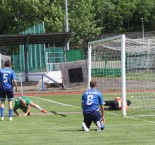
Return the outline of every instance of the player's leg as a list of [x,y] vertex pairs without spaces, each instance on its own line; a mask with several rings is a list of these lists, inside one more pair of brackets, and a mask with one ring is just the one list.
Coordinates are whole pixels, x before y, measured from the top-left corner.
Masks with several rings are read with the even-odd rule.
[[48,113],[47,112],[46,110],[41,108],[38,104],[35,104],[35,103],[31,101],[30,104],[31,107],[34,107],[44,113]]
[[1,91],[0,94],[1,106],[0,110],[1,114],[1,119],[3,122],[4,118],[5,108],[5,103],[6,95],[4,91]]
[[105,107],[105,110],[119,110],[118,101],[114,100],[110,101],[105,101],[104,107],[105,106],[109,106],[109,108],[107,108]]
[[113,103],[113,101],[106,100],[108,101],[104,101],[104,106],[109,106],[109,107],[105,107],[104,110],[111,110],[112,107],[111,106],[115,105]]
[[104,106],[114,106],[115,105],[115,101],[113,100],[111,101],[107,100],[109,101],[104,101]]
[[9,113],[9,120],[12,121],[13,120],[12,115],[13,113],[12,100],[8,100]]
[[14,96],[13,91],[8,91],[6,92],[8,100],[9,116],[9,120],[12,121],[14,119],[12,118],[13,112],[13,107],[12,102],[14,98]]
[[93,122],[96,124],[98,132],[100,130],[102,130],[104,129],[104,124],[102,120],[102,117],[99,111],[94,111],[96,112],[92,113]]
[[92,119],[90,116],[90,114],[85,114],[83,115],[84,117],[84,121],[82,123],[82,129],[85,131],[89,131],[90,125],[91,127]]
[[82,122],[82,129],[85,131],[89,131],[89,128],[87,127],[85,122]]
[[2,100],[1,98],[1,109],[0,107],[1,111],[1,119],[3,122],[4,118],[5,106],[5,100]]

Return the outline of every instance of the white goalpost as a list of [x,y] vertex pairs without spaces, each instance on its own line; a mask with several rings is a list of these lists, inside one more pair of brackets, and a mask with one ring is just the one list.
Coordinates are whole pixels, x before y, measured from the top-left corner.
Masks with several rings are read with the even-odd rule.
[[[98,86],[99,90],[105,93],[109,93],[116,97],[122,97],[123,104],[122,113],[123,117],[130,116],[154,116],[155,114],[155,72],[155,40],[151,38],[144,39],[133,39],[125,38],[125,34],[104,39],[93,41],[88,43],[88,86],[89,88],[89,83],[91,79],[96,79]],[[131,104],[129,107],[128,111],[126,111],[126,100],[130,100]]]
[[[125,74],[125,35],[120,35],[118,36],[117,36],[109,38],[96,41],[89,42],[88,45],[89,46],[88,51],[88,88],[89,86],[89,82],[91,81],[92,77],[92,68],[97,68],[98,70],[98,66],[101,70],[99,71],[102,71],[102,69],[101,69],[103,65],[105,65],[106,64],[102,64],[102,55],[103,57],[102,53],[98,52],[99,55],[97,55],[96,51],[99,46],[99,49],[103,49],[104,47],[104,42],[108,42],[114,40],[121,40],[121,42],[120,47],[118,51],[120,51],[121,55],[121,57],[118,63],[121,62],[121,69],[122,73],[121,78],[122,86],[121,84],[122,96],[121,94],[122,98],[123,106],[122,110],[124,118],[126,115],[126,108],[125,110],[126,102],[126,91]],[[92,55],[92,50],[93,52],[93,58]],[[104,69],[103,72],[104,74]]]

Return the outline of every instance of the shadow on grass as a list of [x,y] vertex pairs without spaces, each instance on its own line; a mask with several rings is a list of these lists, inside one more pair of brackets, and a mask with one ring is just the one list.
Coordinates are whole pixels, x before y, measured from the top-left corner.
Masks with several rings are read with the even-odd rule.
[[58,113],[54,111],[49,111],[52,113],[56,115],[59,115],[63,117],[67,117],[68,116],[62,113]]
[[[69,129],[65,129],[67,130],[58,130],[61,131],[65,131],[63,132],[67,131],[78,132],[76,131],[83,132],[87,132],[82,130],[84,129],[73,130]],[[98,131],[95,129],[90,129],[90,131],[88,132],[94,131]],[[101,132],[102,132],[102,131],[101,130]]]

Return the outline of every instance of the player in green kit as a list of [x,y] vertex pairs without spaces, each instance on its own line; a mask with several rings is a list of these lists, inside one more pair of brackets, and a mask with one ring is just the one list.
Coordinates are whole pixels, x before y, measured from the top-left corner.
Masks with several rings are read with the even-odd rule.
[[[43,109],[38,105],[31,101],[28,97],[24,96],[20,96],[22,97],[18,97],[15,101],[15,104],[13,109],[14,113],[18,116],[26,116],[31,115],[30,112],[31,107],[36,107],[34,108],[38,109],[43,113],[47,113],[47,111]],[[17,111],[17,109],[21,109],[25,114],[19,114]]]

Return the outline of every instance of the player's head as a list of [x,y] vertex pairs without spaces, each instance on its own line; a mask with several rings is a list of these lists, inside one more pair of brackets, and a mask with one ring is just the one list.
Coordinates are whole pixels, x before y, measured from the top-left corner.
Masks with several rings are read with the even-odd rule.
[[11,61],[10,60],[6,60],[4,65],[6,66],[4,67],[10,67],[11,65]]
[[22,106],[26,106],[26,101],[24,99],[20,99],[20,103]]
[[132,103],[131,102],[130,100],[127,100],[127,104],[128,106]]
[[92,88],[96,87],[96,82],[97,81],[93,80],[91,81],[90,82],[90,87]]

